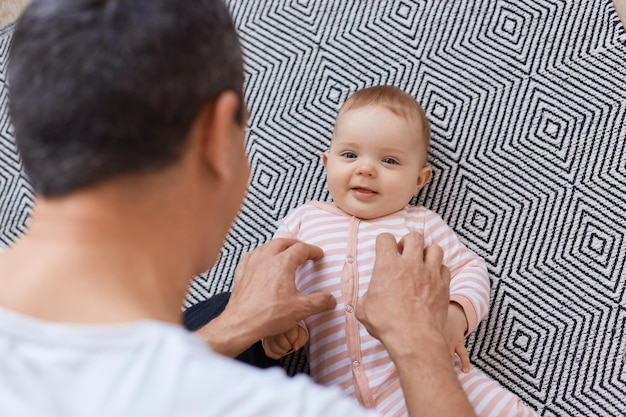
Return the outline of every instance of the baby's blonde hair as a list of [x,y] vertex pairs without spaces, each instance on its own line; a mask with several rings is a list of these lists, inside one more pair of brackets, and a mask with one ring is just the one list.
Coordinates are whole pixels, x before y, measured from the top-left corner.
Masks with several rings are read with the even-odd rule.
[[351,110],[357,109],[373,105],[378,105],[386,108],[396,115],[403,118],[407,121],[416,123],[419,127],[417,132],[418,138],[422,140],[427,153],[430,143],[431,132],[429,122],[423,109],[414,97],[397,87],[389,85],[382,85],[365,88],[357,91],[345,101],[338,113],[337,117],[336,126],[342,115]]

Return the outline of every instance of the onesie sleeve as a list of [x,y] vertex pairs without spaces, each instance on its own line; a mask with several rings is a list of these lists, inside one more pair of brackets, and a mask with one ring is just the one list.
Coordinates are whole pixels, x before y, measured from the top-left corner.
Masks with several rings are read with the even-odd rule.
[[459,304],[464,310],[468,323],[467,335],[476,329],[480,321],[486,317],[489,305],[490,283],[485,261],[461,242],[451,228],[443,221],[439,215],[429,210],[424,219],[424,233],[426,245],[437,244],[444,250],[443,262],[451,271],[450,300]]
[[290,231],[288,227],[282,219],[279,223],[278,227],[274,234],[273,239],[280,238],[295,238],[294,234]]
[[308,206],[307,204],[297,207],[288,212],[286,216],[279,221],[277,229],[274,234],[273,239],[278,238],[282,238],[299,239],[299,235],[300,225],[304,216],[305,216]]

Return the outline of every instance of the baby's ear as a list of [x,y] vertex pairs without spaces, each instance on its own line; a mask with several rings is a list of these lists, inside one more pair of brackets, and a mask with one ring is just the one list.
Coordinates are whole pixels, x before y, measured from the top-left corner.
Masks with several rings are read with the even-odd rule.
[[432,168],[429,166],[424,166],[420,171],[417,180],[417,187],[418,191],[420,189],[429,182],[432,177]]
[[324,151],[322,155],[322,161],[323,165],[326,169],[327,166],[328,156],[328,151]]

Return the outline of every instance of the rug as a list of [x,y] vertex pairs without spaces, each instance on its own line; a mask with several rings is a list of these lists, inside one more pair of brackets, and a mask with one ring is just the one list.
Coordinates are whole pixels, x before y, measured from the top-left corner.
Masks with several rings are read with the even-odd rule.
[[[249,193],[214,268],[195,278],[190,286],[186,306],[231,288],[234,268],[242,254],[271,239],[278,220],[294,207],[313,199],[330,200],[319,155],[327,148],[338,106],[355,90],[371,85],[392,84],[407,90],[422,103],[432,124],[433,136],[430,158],[435,177],[414,200],[441,214],[465,244],[487,260],[492,289],[490,314],[468,341],[472,362],[546,416],[626,416],[626,36],[610,0],[504,0],[424,1],[233,0],[229,2],[245,52],[246,98],[252,114],[247,133],[247,149],[252,166]],[[12,26],[0,30],[0,243],[5,248],[25,229],[33,198],[13,144],[11,125],[7,117],[6,56],[12,34]],[[307,372],[306,358],[298,352],[282,362],[289,373]]]

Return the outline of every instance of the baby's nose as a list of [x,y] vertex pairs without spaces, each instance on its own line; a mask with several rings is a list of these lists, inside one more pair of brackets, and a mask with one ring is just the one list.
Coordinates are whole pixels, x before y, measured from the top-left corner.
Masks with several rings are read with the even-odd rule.
[[371,177],[375,176],[376,173],[375,168],[373,164],[367,161],[362,161],[359,165],[357,169],[357,173],[360,175],[370,176]]

